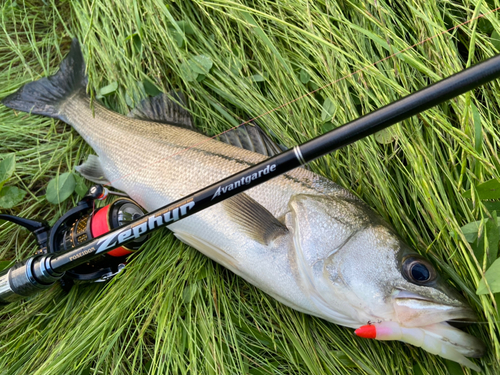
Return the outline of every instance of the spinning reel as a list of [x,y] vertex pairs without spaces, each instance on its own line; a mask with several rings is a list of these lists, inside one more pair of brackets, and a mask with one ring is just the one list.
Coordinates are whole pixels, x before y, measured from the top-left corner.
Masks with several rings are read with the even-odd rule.
[[[119,193],[109,191],[101,185],[93,185],[82,200],[65,214],[51,227],[44,223],[9,215],[0,214],[0,219],[9,221],[22,226],[26,228],[36,236],[39,249],[36,254],[41,255],[71,250],[95,238],[141,217],[145,214],[142,208],[135,202]],[[124,269],[128,255],[139,249],[149,236],[142,236],[130,242],[67,271],[61,281],[63,288],[69,290],[75,280],[91,282],[102,282],[108,280]],[[108,194],[121,195],[115,201],[101,208],[95,208],[95,200],[104,200]]]

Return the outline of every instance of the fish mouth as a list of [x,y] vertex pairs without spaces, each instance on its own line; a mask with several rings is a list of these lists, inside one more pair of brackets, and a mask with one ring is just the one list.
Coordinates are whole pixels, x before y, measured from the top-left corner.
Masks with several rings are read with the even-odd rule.
[[[398,290],[394,296],[394,300],[396,313],[409,315],[413,317],[419,316],[425,319],[426,326],[429,322],[434,323],[446,322],[454,326],[466,326],[478,321],[475,312],[463,301],[459,300],[445,301],[447,302],[437,301],[432,298],[404,290]],[[430,317],[427,315],[434,315],[434,317]]]
[[465,332],[461,329],[473,323],[477,322],[477,317],[474,311],[470,307],[460,300],[454,300],[447,303],[441,302],[425,296],[403,290],[399,290],[394,296],[394,308],[399,322],[406,327],[422,328],[427,330],[430,326],[435,327],[431,330],[436,334],[439,332],[440,339],[450,344],[465,356],[477,358],[483,356],[486,351],[485,345],[477,338]]

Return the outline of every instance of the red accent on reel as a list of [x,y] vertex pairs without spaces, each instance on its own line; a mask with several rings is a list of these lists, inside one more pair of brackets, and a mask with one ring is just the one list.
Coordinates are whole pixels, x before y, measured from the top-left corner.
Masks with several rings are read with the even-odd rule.
[[[110,227],[108,219],[111,203],[99,210],[94,214],[92,219],[91,226],[92,235],[94,238],[109,232],[110,231]],[[120,257],[133,253],[123,247],[119,247],[107,253],[109,255],[115,257]]]

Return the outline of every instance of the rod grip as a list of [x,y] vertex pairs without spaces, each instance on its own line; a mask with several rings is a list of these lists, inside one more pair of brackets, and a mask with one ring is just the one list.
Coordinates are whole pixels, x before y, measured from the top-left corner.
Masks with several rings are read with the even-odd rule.
[[0,272],[0,305],[8,304],[34,294],[53,285],[55,281],[61,278],[63,274],[54,272],[49,266],[49,258],[45,255],[38,255],[18,263],[6,270]]

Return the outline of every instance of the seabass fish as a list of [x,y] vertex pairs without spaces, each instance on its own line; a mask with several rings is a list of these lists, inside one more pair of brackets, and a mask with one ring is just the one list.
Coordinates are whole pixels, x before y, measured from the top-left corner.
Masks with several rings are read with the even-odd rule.
[[[476,357],[483,355],[484,347],[480,341],[446,323],[453,320],[475,320],[474,314],[458,294],[443,282],[432,265],[403,243],[394,230],[367,206],[349,192],[330,181],[303,168],[299,168],[169,226],[177,237],[283,303],[297,310],[345,326],[355,328],[374,322],[390,330],[389,338],[407,342],[475,369],[480,369],[465,356]],[[265,155],[208,138],[192,129],[189,114],[178,105],[163,96],[144,102],[128,117],[115,113],[96,103],[92,111],[86,91],[85,65],[78,41],[74,40],[70,52],[55,75],[27,84],[3,100],[3,104],[16,110],[53,117],[70,124],[98,154],[91,157],[77,169],[85,177],[100,184],[110,182],[114,188],[124,191],[150,212],[265,159]]]

